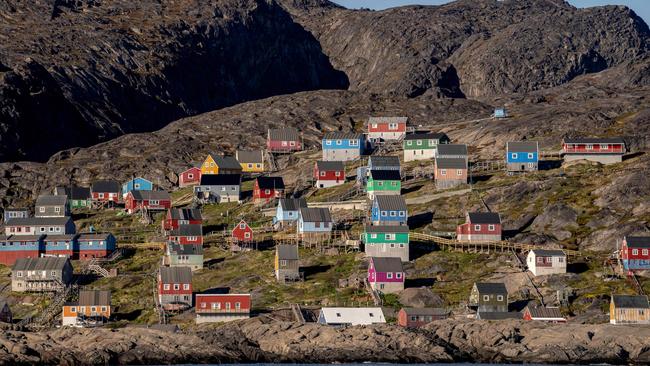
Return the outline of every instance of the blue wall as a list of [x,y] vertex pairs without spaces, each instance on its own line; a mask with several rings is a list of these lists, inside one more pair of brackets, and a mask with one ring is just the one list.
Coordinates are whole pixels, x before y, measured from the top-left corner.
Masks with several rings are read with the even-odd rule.
[[[533,156],[532,159],[528,157],[529,153],[525,152],[508,152],[507,155],[507,162],[510,163],[519,163],[538,162],[538,153],[536,152],[532,152]],[[514,156],[516,153],[516,159]]]
[[[153,183],[143,178],[137,177],[123,184],[122,189],[122,194],[125,195],[129,192],[133,190],[136,190],[149,191],[153,190]],[[135,184],[139,184],[139,188],[135,188]]]
[[[332,139],[322,139],[322,150],[341,149],[346,149],[344,150],[352,149],[356,149],[362,152],[363,150],[363,144],[361,140],[357,139],[344,139],[340,140]],[[357,145],[352,145],[353,141],[357,143]],[[336,144],[339,140],[342,144]],[[328,145],[327,143],[331,143]]]
[[[385,210],[385,215],[381,215],[381,211],[376,203],[374,203],[371,212],[371,222],[397,222],[401,223],[406,224],[408,219],[408,212],[403,212],[404,217],[399,215],[399,211],[395,211]],[[391,216],[391,212],[394,212],[395,216]]]

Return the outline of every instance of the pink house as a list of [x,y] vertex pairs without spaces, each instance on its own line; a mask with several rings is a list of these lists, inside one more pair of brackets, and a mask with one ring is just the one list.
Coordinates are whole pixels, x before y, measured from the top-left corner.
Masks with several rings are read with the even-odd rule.
[[368,268],[368,280],[372,288],[377,291],[384,293],[395,293],[404,290],[405,275],[403,269],[401,259],[397,257],[370,257],[370,260]]

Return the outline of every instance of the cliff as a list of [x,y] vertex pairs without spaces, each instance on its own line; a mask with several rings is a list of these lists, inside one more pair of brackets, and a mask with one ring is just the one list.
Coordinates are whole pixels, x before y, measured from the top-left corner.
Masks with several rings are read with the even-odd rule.
[[314,324],[277,323],[258,318],[247,321],[227,324],[214,328],[202,328],[182,335],[153,330],[132,328],[114,330],[102,329],[63,329],[39,334],[8,331],[1,335],[0,362],[7,364],[122,364],[262,362],[311,363],[362,362],[448,362],[582,364],[606,363],[615,364],[642,364],[650,361],[650,332],[649,328],[602,325],[550,325],[527,323],[512,320],[500,322],[447,320],[433,323],[422,330],[411,330],[385,325],[338,329]]

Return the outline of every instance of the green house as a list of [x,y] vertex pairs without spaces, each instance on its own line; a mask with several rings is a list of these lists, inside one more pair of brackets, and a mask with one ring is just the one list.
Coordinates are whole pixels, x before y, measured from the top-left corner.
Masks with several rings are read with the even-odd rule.
[[82,209],[91,207],[91,196],[90,187],[85,187],[74,186],[70,187],[55,187],[55,195],[67,195],[68,199],[68,203],[71,209]]
[[399,258],[404,262],[409,260],[409,227],[404,225],[399,226],[391,225],[380,225],[376,226],[366,225],[364,231],[361,235],[361,240],[364,244],[364,251],[368,257],[395,257]]
[[451,141],[445,133],[426,133],[416,132],[405,136],[403,143],[404,157],[404,161],[427,160],[434,159],[437,149],[438,144],[447,144]]
[[366,185],[366,189],[369,199],[373,200],[375,195],[401,195],[401,179],[400,172],[396,170],[371,170],[368,174],[368,179]]
[[203,269],[203,249],[201,244],[192,244],[182,245],[175,242],[168,242],[165,255],[163,259],[163,264],[170,267],[190,267],[192,271]]

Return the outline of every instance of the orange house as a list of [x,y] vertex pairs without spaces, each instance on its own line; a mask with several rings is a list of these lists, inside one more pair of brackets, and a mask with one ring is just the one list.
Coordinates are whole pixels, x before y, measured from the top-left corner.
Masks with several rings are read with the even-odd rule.
[[110,291],[98,290],[83,290],[79,292],[79,299],[77,302],[67,303],[63,304],[62,326],[84,326],[102,324],[108,321],[111,316],[111,295]]

